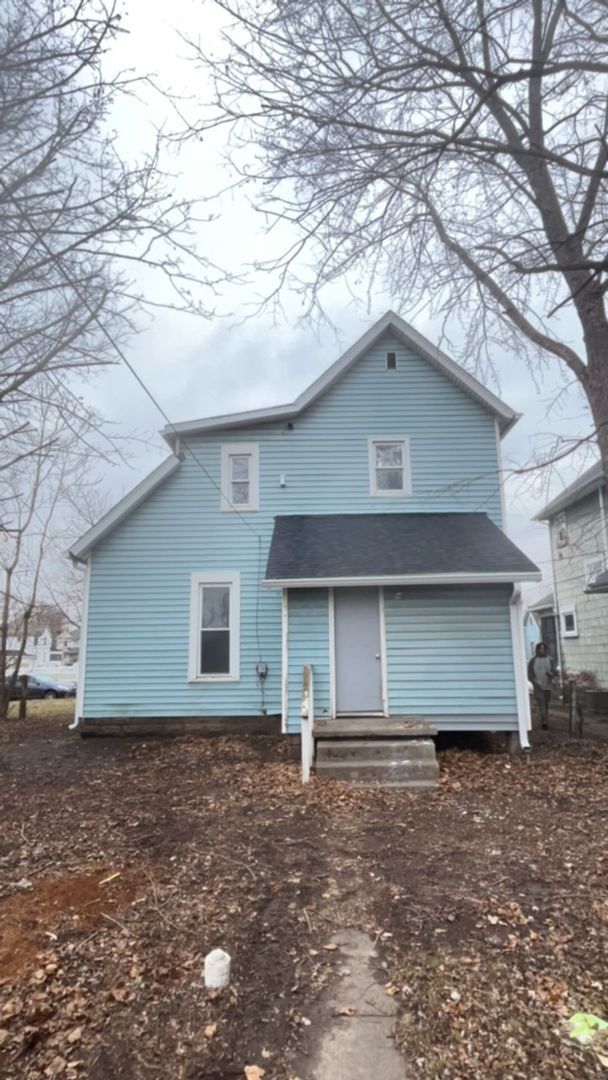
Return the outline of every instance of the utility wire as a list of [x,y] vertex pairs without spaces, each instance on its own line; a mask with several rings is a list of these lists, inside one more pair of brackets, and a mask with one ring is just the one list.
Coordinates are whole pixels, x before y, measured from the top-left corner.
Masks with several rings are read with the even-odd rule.
[[[181,436],[166,412],[127,357],[124,351],[110,333],[79,288],[70,278],[59,260],[47,243],[45,238],[33,224],[29,216],[11,195],[11,199],[21,214],[25,217],[32,232],[59,270],[67,284],[76,294],[113,349],[158,411],[177,440],[178,445],[188,451],[190,455],[203,474],[242,522],[257,539],[257,552],[258,586],[256,591],[255,630],[259,663],[262,653],[259,620],[261,567],[262,559],[262,536],[232,502],[215,480],[186,439]],[[264,679],[258,673],[258,681],[260,685],[261,704],[262,712],[265,712],[265,690]],[[0,178],[0,184],[6,193],[6,186]]]
[[[26,218],[29,227],[39,244],[43,246],[69,287],[73,290],[111,346],[156,408],[181,446],[187,449],[193,459],[206,477],[234,512],[253,534],[261,541],[261,535],[230,500],[206,468],[187,440],[182,437],[165,411],[127,357],[124,351],[110,333],[97,314],[91,307],[86,296],[81,291],[78,286],[69,276],[54,252],[49,246],[45,238],[33,224],[29,216],[18,203],[15,197],[9,193],[9,196],[22,216]],[[7,189],[5,184],[0,178],[0,183],[6,194]]]

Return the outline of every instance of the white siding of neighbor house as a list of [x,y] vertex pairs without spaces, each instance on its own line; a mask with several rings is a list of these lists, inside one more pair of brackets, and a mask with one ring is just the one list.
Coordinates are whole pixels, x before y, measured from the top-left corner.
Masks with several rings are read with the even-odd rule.
[[[555,518],[550,521],[550,532],[557,598],[560,611],[572,607],[576,610],[578,637],[565,637],[560,625],[560,636],[563,665],[567,673],[574,674],[584,671],[593,672],[600,686],[608,688],[608,594],[586,594],[586,565],[590,560],[603,559],[608,569],[605,531],[600,510],[599,491],[565,509],[567,544],[561,548],[557,546],[557,527]],[[608,498],[604,489],[604,502]]]

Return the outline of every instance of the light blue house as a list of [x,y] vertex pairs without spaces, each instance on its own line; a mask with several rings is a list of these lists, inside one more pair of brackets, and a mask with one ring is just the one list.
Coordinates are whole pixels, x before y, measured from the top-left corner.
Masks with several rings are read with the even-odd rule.
[[293,404],[183,423],[162,431],[172,455],[72,547],[71,556],[88,564],[77,716],[82,732],[118,730],[278,730],[297,736],[301,725],[303,672],[314,695],[314,721],[328,730],[346,716],[362,719],[370,732],[392,718],[415,718],[442,729],[516,732],[526,746],[529,715],[519,581],[540,579],[539,571],[505,536],[500,474],[500,439],[518,419],[514,412],[391,311],[380,320]]

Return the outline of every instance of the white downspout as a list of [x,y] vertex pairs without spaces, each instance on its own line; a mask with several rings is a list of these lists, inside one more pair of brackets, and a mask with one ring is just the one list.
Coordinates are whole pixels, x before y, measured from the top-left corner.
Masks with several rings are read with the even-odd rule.
[[528,733],[531,728],[531,715],[528,689],[527,670],[524,636],[522,595],[520,585],[514,584],[513,591],[510,601],[510,619],[518,719],[518,730],[521,749],[530,749]]
[[561,639],[561,621],[559,600],[557,586],[557,580],[555,562],[553,536],[553,527],[551,521],[549,524],[549,534],[551,554],[551,568],[554,603],[554,614],[555,620],[557,655],[556,659],[559,670],[559,677],[560,683],[563,687],[565,670]]
[[79,727],[82,717],[84,702],[84,694],[86,663],[88,616],[89,610],[89,596],[92,553],[89,553],[86,564],[83,594],[81,628],[78,670],[78,680],[75,707],[75,716],[73,722],[68,725],[68,730],[73,731]]

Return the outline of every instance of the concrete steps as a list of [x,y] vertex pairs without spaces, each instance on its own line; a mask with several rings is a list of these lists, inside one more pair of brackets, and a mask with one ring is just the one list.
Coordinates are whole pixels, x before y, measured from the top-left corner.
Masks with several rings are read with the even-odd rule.
[[355,786],[400,788],[407,789],[431,789],[436,787],[439,772],[435,752],[435,744],[431,738],[386,738],[368,734],[360,737],[317,738],[316,743],[316,772],[319,777],[344,780]]

